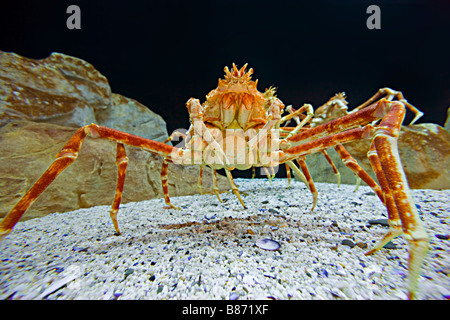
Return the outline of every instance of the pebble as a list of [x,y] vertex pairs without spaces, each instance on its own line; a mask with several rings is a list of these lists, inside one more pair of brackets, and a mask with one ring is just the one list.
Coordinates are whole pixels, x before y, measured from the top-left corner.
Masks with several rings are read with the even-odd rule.
[[132,268],[127,268],[124,273],[125,277],[125,278],[134,273],[134,269]]
[[362,249],[366,249],[368,248],[368,244],[364,242],[360,242],[362,241],[358,242],[357,241],[356,246],[357,246]]
[[397,246],[393,243],[391,241],[387,243],[386,243],[383,248],[390,249],[397,249]]
[[271,251],[275,251],[280,249],[281,245],[277,241],[270,239],[261,239],[255,242],[256,246],[257,246],[262,249]]
[[346,239],[342,240],[341,244],[344,245],[349,246],[351,248],[355,247],[356,244],[351,240],[349,239]]
[[373,219],[368,221],[368,222],[370,225],[379,224],[385,226],[389,226],[388,221],[388,219],[384,218],[380,219]]
[[87,252],[88,247],[81,247],[75,246],[71,249],[75,252]]
[[229,300],[236,300],[240,297],[239,296],[237,293],[233,292],[229,295]]

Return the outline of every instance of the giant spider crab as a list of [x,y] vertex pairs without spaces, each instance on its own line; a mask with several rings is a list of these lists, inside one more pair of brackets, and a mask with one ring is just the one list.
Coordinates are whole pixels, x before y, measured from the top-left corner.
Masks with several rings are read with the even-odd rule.
[[[306,104],[297,110],[290,106],[286,108],[288,115],[281,117],[285,107],[276,96],[273,87],[262,93],[257,89],[257,81],[250,80],[254,69],[247,70],[247,63],[239,70],[234,63],[232,70],[225,67],[225,79],[219,79],[218,86],[207,95],[205,103],[191,97],[186,104],[190,117],[191,125],[186,134],[175,132],[165,141],[173,140],[176,136],[184,136],[184,146],[176,147],[98,125],[91,124],[80,128],[60,151],[51,165],[10,211],[0,224],[0,239],[9,234],[26,210],[54,179],[77,158],[82,143],[86,136],[111,140],[117,143],[116,163],[118,170],[116,191],[110,213],[116,232],[120,234],[117,217],[123,189],[128,160],[124,144],[137,147],[159,155],[164,158],[161,171],[162,185],[167,208],[176,208],[169,200],[167,181],[167,168],[169,162],[200,165],[199,188],[200,190],[203,167],[208,166],[214,170],[214,191],[220,201],[215,173],[217,169],[224,169],[231,185],[231,189],[245,208],[230,171],[236,169],[242,170],[261,166],[270,177],[268,170],[284,163],[290,178],[290,169],[307,184],[313,195],[313,209],[317,199],[317,193],[305,162],[305,155],[321,151],[333,166],[325,150],[333,146],[345,165],[373,189],[387,209],[389,220],[388,232],[366,255],[374,253],[395,237],[404,235],[409,243],[409,298],[413,298],[417,287],[421,266],[427,251],[429,239],[414,204],[402,166],[397,147],[397,140],[407,107],[416,114],[414,121],[422,114],[406,101],[401,93],[387,88],[381,89],[369,100],[348,114],[326,123],[315,125],[312,105]],[[359,139],[371,139],[372,143],[367,154],[378,181],[379,185],[362,169],[341,144]],[[284,127],[280,126],[293,118],[298,124],[294,127]],[[294,160],[298,161],[299,167],[294,164]],[[338,94],[335,99],[344,97]]]

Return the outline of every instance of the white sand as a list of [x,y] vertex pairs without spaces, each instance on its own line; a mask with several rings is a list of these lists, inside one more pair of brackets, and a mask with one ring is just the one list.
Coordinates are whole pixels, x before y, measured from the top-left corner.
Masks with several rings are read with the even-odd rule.
[[[394,239],[397,249],[383,249],[372,256],[364,257],[365,248],[343,246],[340,241],[347,239],[368,244],[369,249],[388,229],[380,225],[367,226],[368,220],[386,217],[386,209],[368,187],[361,187],[354,193],[354,186],[317,183],[319,198],[317,208],[311,213],[311,195],[302,182],[293,182],[291,189],[286,189],[287,180],[275,179],[271,184],[265,179],[235,179],[248,209],[244,210],[234,195],[229,193],[220,194],[225,203],[220,204],[215,195],[200,195],[171,198],[174,204],[180,206],[182,210],[166,210],[162,199],[123,204],[119,212],[119,225],[123,234],[117,237],[110,220],[107,205],[69,212],[51,214],[45,217],[18,223],[13,232],[0,245],[0,299],[236,299],[406,299],[407,243],[403,238]],[[448,235],[450,219],[450,190],[412,190],[431,240],[431,248],[425,262],[416,299],[445,299],[450,297],[450,240],[440,239],[435,235]],[[257,239],[271,238],[281,243],[280,251],[265,251],[254,245]]]

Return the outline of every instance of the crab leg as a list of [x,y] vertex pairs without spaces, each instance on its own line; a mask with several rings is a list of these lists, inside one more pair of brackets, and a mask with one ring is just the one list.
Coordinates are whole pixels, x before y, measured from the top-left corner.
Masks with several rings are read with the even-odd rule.
[[[386,179],[388,187],[392,194],[401,222],[403,233],[410,246],[409,253],[409,290],[408,297],[412,299],[417,288],[421,267],[429,246],[429,239],[418,213],[409,189],[406,176],[403,170],[398,150],[397,140],[401,126],[405,113],[405,109],[402,103],[394,102],[390,111],[383,119],[377,128],[374,135],[373,143],[380,161],[383,172]],[[393,226],[394,228],[397,220],[393,220]]]
[[282,151],[279,157],[281,163],[283,162],[295,159],[302,156],[322,151],[334,146],[340,143],[346,143],[351,141],[358,140],[369,137],[373,128],[370,124],[364,127],[351,129],[344,132],[341,132],[299,145]]
[[286,188],[290,188],[291,180],[291,172],[290,168],[286,162],[285,164],[286,171],[288,182],[288,187]]
[[[217,174],[216,169],[213,169],[213,191],[217,197],[220,202],[222,202],[222,201],[219,195],[219,190],[217,182]],[[202,181],[203,176],[204,166],[200,166],[199,172],[198,185],[198,189],[200,194],[203,194]]]
[[352,112],[362,109],[380,99],[384,97],[390,101],[394,98],[403,103],[407,108],[413,112],[415,116],[413,120],[411,121],[410,125],[414,124],[419,118],[423,116],[422,112],[416,108],[405,99],[402,92],[394,90],[390,88],[382,88],[377,91],[377,93],[365,102],[351,111]]
[[336,167],[326,151],[327,150],[323,150],[321,151],[324,156],[332,168],[333,171],[337,179],[338,183],[338,187],[339,187],[341,182],[341,178],[340,173]]
[[164,197],[166,205],[164,208],[167,209],[175,209],[180,210],[180,208],[174,205],[170,202],[170,200],[168,192],[168,159],[164,158],[161,169],[161,179]]
[[[293,147],[307,143],[313,140],[317,141],[317,139],[324,138],[345,130],[356,128],[360,126],[365,125],[381,118],[386,114],[386,111],[389,107],[391,102],[385,100],[381,100],[365,108],[353,113],[347,115],[343,117],[312,128],[308,130],[302,131],[295,135],[285,139],[284,140]],[[369,139],[369,136],[364,137]],[[361,135],[359,139],[363,138]],[[354,140],[353,138],[348,141]]]
[[263,167],[263,169],[271,185],[271,180],[272,180],[271,176],[267,167]]
[[[312,105],[308,104],[304,104],[302,107],[292,114],[294,114],[298,112],[302,112],[306,110],[307,114],[305,118],[289,133],[287,137],[288,137],[292,136],[296,134],[300,131],[302,127],[310,121],[314,115],[314,113]],[[286,116],[289,117],[289,116],[290,115]]]
[[[402,231],[410,246],[409,255],[409,279],[408,296],[412,299],[417,288],[421,266],[427,251],[429,239],[413,201],[403,169],[398,151],[397,140],[405,112],[405,108],[402,102],[381,100],[373,106],[368,107],[353,114],[364,115],[364,118],[369,119],[368,113],[376,114],[383,120],[375,129],[370,125],[341,132],[331,135],[285,150],[279,159],[287,160],[308,154],[313,152],[317,152],[338,144],[360,139],[373,137],[370,156],[375,170],[380,178],[382,172],[384,176],[379,182],[385,190],[387,211],[393,219],[391,229],[382,241],[395,237],[398,233],[397,229],[398,221],[395,210],[389,209],[392,205],[389,201],[389,190],[392,195],[398,215],[401,221]],[[348,116],[344,117],[314,128],[342,128],[339,124],[347,124]],[[367,253],[372,253],[379,249],[379,245]],[[375,159],[379,157],[379,165]],[[359,122],[357,118],[354,122]],[[295,136],[291,138],[299,138]],[[372,151],[376,150],[376,154]]]
[[[27,209],[58,175],[72,163],[78,157],[78,153],[87,134],[97,137],[141,148],[164,157],[169,156],[173,151],[177,151],[178,149],[165,144],[102,126],[91,124],[78,129],[72,137],[57,155],[55,160],[43,174],[10,211],[0,224],[0,240],[5,236],[10,233],[15,225],[20,219]],[[117,191],[122,189],[121,184],[125,174],[125,162],[126,156],[121,147],[118,147],[118,156],[116,162],[119,168],[119,174],[118,185],[116,191],[117,203],[115,200],[113,205],[117,205],[119,198]],[[114,216],[118,214],[114,212],[114,206],[111,215],[114,224]]]
[[217,180],[217,174],[216,169],[213,169],[213,181],[214,187],[213,185],[213,190],[217,197],[220,203],[221,202],[222,204],[222,201],[219,195],[219,190]]
[[166,143],[173,141],[175,138],[175,141],[178,141],[180,137],[181,138],[186,139],[186,134],[180,131],[179,131],[175,130],[177,131],[172,132],[172,134],[163,142]]
[[374,171],[376,175],[382,190],[384,194],[384,201],[387,208],[388,214],[388,219],[389,229],[385,236],[369,251],[365,255],[369,255],[374,253],[385,246],[387,243],[396,237],[401,235],[403,232],[401,226],[401,221],[388,183],[383,171],[382,166],[375,147],[375,143],[372,143],[369,150],[368,155],[369,160]]
[[304,175],[292,161],[289,160],[285,162],[288,166],[293,172],[296,177],[305,183],[305,184],[308,188],[308,183],[306,178]]
[[377,195],[380,199],[382,203],[385,203],[385,197],[383,192],[381,188],[377,184],[368,174],[365,170],[361,168],[357,162],[341,144],[335,145],[335,149],[344,164],[350,169],[370,187]]
[[247,208],[244,203],[239,193],[239,191],[235,183],[234,182],[233,178],[230,171],[229,170],[225,168],[225,170],[226,174],[231,186],[232,190],[232,191],[236,196],[244,208],[244,209],[248,209]]
[[317,203],[318,193],[308,169],[305,161],[304,157],[301,157],[297,159],[296,160],[301,168],[306,179],[311,192],[313,196],[313,205],[311,209],[311,211],[313,211]]
[[118,143],[117,146],[116,160],[116,164],[118,168],[118,175],[117,180],[116,191],[114,199],[112,206],[110,210],[110,216],[113,222],[114,227],[116,231],[120,236],[121,233],[119,227],[118,228],[117,216],[121,200],[124,186],[126,171],[128,163],[128,157],[127,157],[124,145],[122,143]]
[[202,181],[204,167],[202,166],[200,166],[199,169],[198,186],[197,184],[198,188],[200,194],[203,194]]

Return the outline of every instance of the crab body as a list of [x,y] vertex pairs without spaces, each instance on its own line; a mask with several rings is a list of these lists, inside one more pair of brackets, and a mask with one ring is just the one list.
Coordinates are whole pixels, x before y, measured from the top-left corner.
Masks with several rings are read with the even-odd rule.
[[[193,157],[197,160],[197,164],[207,165],[214,169],[245,170],[254,167],[275,167],[279,164],[277,151],[278,147],[279,129],[274,129],[280,120],[284,105],[275,95],[275,90],[271,88],[262,93],[257,88],[257,81],[250,80],[254,69],[246,71],[247,65],[243,66],[239,71],[234,63],[232,72],[225,66],[225,79],[219,79],[217,88],[213,90],[206,96],[206,101],[201,105],[197,99],[190,99],[187,103],[187,107],[190,114],[191,125],[186,138],[187,143],[185,147],[184,158],[181,162],[189,162]],[[204,136],[207,130],[206,136],[210,134],[215,143],[211,143]],[[177,155],[172,156],[177,162]]]

